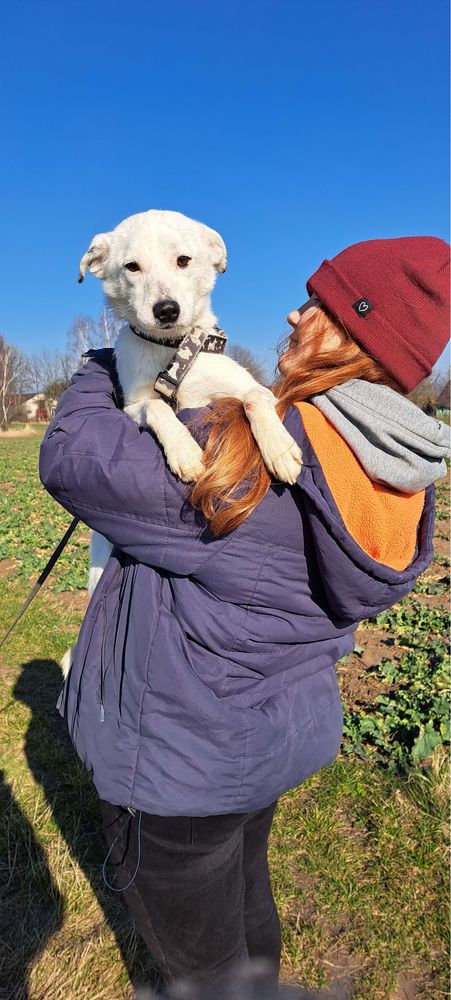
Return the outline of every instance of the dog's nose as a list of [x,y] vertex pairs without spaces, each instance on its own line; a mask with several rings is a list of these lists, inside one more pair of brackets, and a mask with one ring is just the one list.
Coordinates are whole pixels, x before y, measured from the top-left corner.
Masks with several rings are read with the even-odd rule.
[[167,299],[165,300],[161,300],[155,303],[153,307],[153,313],[156,319],[163,325],[171,325],[176,322],[180,313],[180,308],[177,302],[173,300]]

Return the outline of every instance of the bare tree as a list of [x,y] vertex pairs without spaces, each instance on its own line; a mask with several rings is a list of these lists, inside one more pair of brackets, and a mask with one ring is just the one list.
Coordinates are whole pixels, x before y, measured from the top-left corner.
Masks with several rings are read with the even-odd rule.
[[13,408],[18,405],[20,395],[29,387],[29,372],[26,358],[16,346],[8,343],[0,335],[0,430],[7,430]]
[[73,368],[72,359],[68,353],[64,354],[57,351],[51,351],[44,349],[39,353],[34,353],[28,356],[29,378],[31,386],[37,393],[44,392],[46,386],[52,382],[59,380],[63,380],[69,382],[74,369]]
[[78,315],[73,321],[67,333],[67,350],[72,359],[73,370],[77,370],[87,359],[83,358],[84,353],[90,349],[99,346],[97,342],[98,338],[97,324],[94,318],[88,315]]
[[27,363],[29,375],[29,384],[36,392],[43,394],[48,414],[52,415],[55,405],[63,391],[70,383],[74,368],[73,360],[68,351],[64,354],[57,351],[50,351],[45,349],[38,353],[34,353],[27,358]]
[[105,347],[113,347],[122,325],[122,321],[118,320],[112,310],[106,306],[100,311],[99,319],[97,324],[98,346]]
[[78,315],[73,321],[67,333],[68,354],[71,358],[74,371],[88,360],[82,356],[89,350],[113,346],[117,338],[122,323],[115,316],[111,309],[105,306],[101,311],[98,320],[88,315]]
[[227,345],[225,353],[243,367],[247,369],[257,382],[267,385],[270,380],[264,364],[248,349],[238,344]]
[[70,386],[71,379],[57,378],[46,385],[43,390],[44,397],[48,414],[50,418],[54,415],[57,403],[62,393]]

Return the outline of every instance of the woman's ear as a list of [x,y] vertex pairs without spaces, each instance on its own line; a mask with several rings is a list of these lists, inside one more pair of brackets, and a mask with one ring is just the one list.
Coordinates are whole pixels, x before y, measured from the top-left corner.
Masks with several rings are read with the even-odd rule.
[[82,257],[80,262],[78,282],[81,283],[84,279],[87,270],[100,279],[104,279],[105,273],[104,268],[109,254],[111,242],[111,233],[99,233],[92,240],[88,250]]
[[220,273],[225,273],[227,266],[227,252],[225,244],[221,236],[215,231],[206,226],[205,226],[207,241],[212,253],[212,260],[214,268]]

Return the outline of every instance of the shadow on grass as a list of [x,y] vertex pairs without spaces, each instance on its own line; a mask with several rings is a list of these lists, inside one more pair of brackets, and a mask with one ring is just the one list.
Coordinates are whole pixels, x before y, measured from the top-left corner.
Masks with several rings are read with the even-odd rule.
[[32,827],[16,801],[9,786],[5,781],[3,771],[0,771],[0,813],[2,825],[1,839],[0,888],[0,951],[1,955],[0,972],[0,995],[18,1000],[27,1000],[29,995],[27,985],[29,969],[36,958],[44,950],[47,940],[63,925],[64,901],[53,879],[48,866],[45,852],[35,837]]
[[[31,709],[32,717],[25,737],[24,748],[28,765],[37,783],[42,787],[53,818],[73,857],[91,885],[105,918],[112,930],[130,981],[143,998],[150,995],[149,991],[139,992],[139,984],[145,984],[157,992],[163,988],[160,976],[143,942],[132,931],[133,926],[123,901],[109,892],[102,880],[101,869],[107,850],[102,833],[97,793],[72,746],[64,723],[55,707],[62,683],[61,670],[55,661],[34,659],[22,665],[22,671],[14,687],[14,696]],[[19,933],[19,957],[14,957],[16,982],[9,993],[0,991],[0,1000],[28,1000],[26,982],[27,972],[36,956],[44,950],[47,941],[63,925],[64,901],[53,882],[44,852],[36,843],[31,827],[16,805],[7,802],[5,807],[17,812],[17,848],[19,852],[18,878],[24,881],[24,912],[11,914],[11,950],[17,948],[17,933],[18,919],[23,920],[24,947]],[[348,983],[334,984],[334,991],[305,991],[297,987],[292,994],[294,1000],[351,1000],[352,992]],[[250,991],[241,995],[250,997],[257,995]]]
[[[24,749],[29,767],[36,781],[43,789],[54,820],[72,855],[90,883],[107,921],[113,932],[131,983],[144,983],[159,985],[158,975],[145,946],[133,932],[133,926],[123,901],[109,893],[102,880],[101,869],[107,850],[102,834],[97,794],[84,767],[79,760],[71,744],[64,722],[55,707],[62,684],[61,670],[55,661],[34,659],[24,664],[20,675],[14,687],[14,696],[31,708],[32,716],[25,738]],[[59,900],[58,921],[49,935],[61,925],[61,904]]]

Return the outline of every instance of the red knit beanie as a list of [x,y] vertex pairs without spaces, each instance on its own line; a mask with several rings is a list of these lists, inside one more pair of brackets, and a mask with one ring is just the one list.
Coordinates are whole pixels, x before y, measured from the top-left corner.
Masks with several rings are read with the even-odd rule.
[[361,242],[350,246],[331,260],[325,260],[307,282],[309,296],[314,293],[357,342],[390,373],[408,393],[430,373],[449,340],[450,268],[450,246],[437,237],[408,237]]

